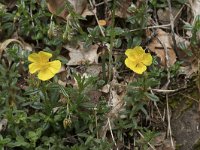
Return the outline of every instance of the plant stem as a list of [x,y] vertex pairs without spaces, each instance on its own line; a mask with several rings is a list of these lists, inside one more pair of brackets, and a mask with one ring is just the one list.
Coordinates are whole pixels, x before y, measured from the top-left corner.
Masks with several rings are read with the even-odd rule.
[[111,33],[110,40],[109,55],[109,63],[108,67],[109,71],[108,69],[109,73],[108,71],[109,74],[108,81],[111,81],[112,67],[113,62],[112,55],[113,46],[115,37],[114,25],[115,23],[115,14],[116,4],[116,0],[113,0],[112,12],[111,27]]

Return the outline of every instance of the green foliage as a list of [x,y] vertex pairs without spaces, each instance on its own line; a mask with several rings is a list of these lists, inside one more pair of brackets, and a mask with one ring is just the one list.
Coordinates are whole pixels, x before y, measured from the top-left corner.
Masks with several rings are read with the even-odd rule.
[[[68,19],[64,21],[52,14],[47,9],[46,2],[43,0],[32,1],[28,0],[16,0],[16,6],[10,9],[4,8],[5,1],[1,1],[0,10],[0,42],[10,38],[15,35],[20,37],[25,44],[33,45],[35,52],[44,49],[50,52],[65,65],[67,64],[66,51],[62,50],[63,44],[70,43],[83,42],[86,48],[93,44],[100,45],[99,53],[102,63],[102,71],[100,76],[95,77],[91,76],[87,77],[80,73],[76,70],[77,66],[73,66],[64,77],[65,79],[69,75],[71,79],[69,84],[67,80],[66,86],[58,84],[62,75],[55,76],[51,81],[43,82],[38,80],[36,76],[28,74],[28,57],[30,51],[21,47],[17,44],[11,44],[2,52],[2,56],[0,62],[0,121],[5,118],[9,121],[5,130],[0,130],[0,149],[17,149],[44,150],[48,149],[55,150],[65,149],[78,150],[89,150],[87,149],[107,150],[114,149],[115,145],[112,138],[108,137],[102,138],[100,133],[105,125],[112,106],[108,105],[108,100],[112,99],[108,93],[102,93],[96,101],[94,92],[100,92],[102,87],[111,81],[108,76],[127,82],[123,79],[127,72],[124,68],[124,49],[131,48],[139,45],[146,46],[144,39],[146,35],[144,30],[148,24],[149,10],[153,9],[164,8],[168,5],[166,0],[151,0],[148,2],[141,2],[141,6],[137,7],[133,4],[127,9],[131,15],[126,18],[116,20],[116,17],[111,18],[111,24],[108,19],[109,25],[99,27],[94,19],[92,23],[84,24],[88,18],[84,18],[79,14],[76,13],[72,6],[68,3],[64,6],[69,12]],[[175,82],[182,62],[178,62],[167,70],[161,67],[154,56],[153,63],[143,75],[137,76],[128,84],[124,98],[125,104],[125,109],[119,112],[119,117],[115,118],[112,125],[112,133],[116,141],[124,144],[124,149],[129,141],[134,146],[143,149],[147,149],[153,138],[157,136],[157,131],[150,130],[149,126],[143,122],[150,118],[149,111],[149,105],[162,103],[162,99],[152,91],[152,88],[159,88],[163,86],[168,77],[168,73],[170,73],[170,80]],[[188,50],[184,43],[178,46],[189,55],[199,56],[199,52],[195,51],[199,44],[199,40],[197,36],[200,28],[200,18],[198,15],[194,21],[194,25],[186,24],[185,29],[192,31],[191,46],[192,52]],[[112,2],[108,2],[108,10],[118,9],[120,1],[116,0],[116,7]],[[185,1],[177,0],[172,2],[178,6],[185,4]],[[111,130],[106,133],[111,135]],[[109,72],[113,68],[114,72]],[[128,71],[128,75],[133,74]]]

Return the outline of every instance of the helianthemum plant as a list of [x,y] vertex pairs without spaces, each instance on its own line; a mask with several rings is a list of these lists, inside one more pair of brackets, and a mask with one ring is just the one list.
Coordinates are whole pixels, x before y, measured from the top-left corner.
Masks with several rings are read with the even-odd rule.
[[29,55],[28,60],[32,63],[29,66],[29,71],[31,74],[38,73],[38,78],[43,81],[49,80],[50,79],[55,76],[56,73],[58,73],[61,67],[61,62],[59,60],[55,60],[50,62],[49,60],[52,56],[52,54],[47,52],[41,51],[38,53],[33,53]]
[[146,71],[148,65],[149,67],[152,63],[152,57],[150,53],[145,53],[144,49],[140,46],[136,46],[135,48],[131,49],[127,49],[125,53],[125,54],[127,57],[125,60],[125,65],[136,73],[139,74],[141,74]]

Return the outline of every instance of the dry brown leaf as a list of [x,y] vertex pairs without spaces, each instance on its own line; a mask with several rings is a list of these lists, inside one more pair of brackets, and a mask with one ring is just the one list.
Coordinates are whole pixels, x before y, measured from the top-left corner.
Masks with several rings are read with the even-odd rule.
[[[76,13],[83,15],[83,13],[85,13],[85,16],[86,14],[88,10],[87,7],[88,1],[86,0],[68,0],[73,6],[75,10]],[[87,11],[86,12],[85,12],[83,11]]]
[[172,43],[172,38],[170,34],[163,31],[164,30],[158,29],[155,31],[157,32],[157,36],[156,37],[152,39],[152,41],[148,46],[149,50],[153,52],[159,57],[161,61],[161,65],[166,66],[166,55],[165,50],[162,44],[164,44],[168,51],[169,62],[168,62],[171,67],[176,61],[176,57],[177,58],[175,53],[172,47],[173,47],[172,45],[173,41]]
[[122,96],[117,94],[117,91],[113,90],[111,90],[110,99],[109,104],[112,108],[112,109],[109,113],[110,118],[112,115],[113,118],[117,117],[119,112],[122,108],[123,104]]
[[[151,144],[157,149],[155,150],[176,150],[172,147],[171,142],[169,139],[166,139],[166,132],[161,132],[160,134],[155,137],[151,140]],[[153,149],[149,147],[148,150],[152,150]],[[174,142],[175,144],[175,141]]]
[[90,49],[85,49],[83,43],[79,43],[78,45],[79,45],[78,47],[74,47],[70,45],[66,45],[63,47],[67,49],[68,51],[69,49],[69,55],[70,59],[67,64],[68,65],[81,65],[86,63],[91,64],[97,64],[98,62],[98,60],[99,56],[97,52],[98,46],[98,45],[94,44],[96,45],[92,45],[88,48]]
[[185,66],[181,66],[179,70],[179,73],[182,74],[186,75],[186,78],[191,78],[191,77],[193,74],[198,72],[198,63],[196,62],[192,62],[191,60],[191,63],[189,65]]
[[91,101],[96,104],[98,103],[101,96],[102,96],[102,92],[101,92],[97,90],[92,90],[87,93]]
[[[107,83],[107,86],[105,88],[109,89],[109,104],[108,104],[111,108],[110,112],[107,115],[107,116],[109,119],[111,124],[113,124],[114,119],[118,118],[116,117],[122,117],[120,116],[119,115],[119,111],[120,113],[123,109],[124,111],[124,102],[123,98],[125,94],[125,91],[124,91],[120,94],[118,94],[117,90],[119,89],[115,88],[110,89],[110,85],[115,85],[119,83],[114,79],[113,79],[110,84],[109,86]],[[100,132],[100,136],[104,138],[105,138],[106,134],[109,129],[109,127],[108,122],[101,128]],[[106,93],[106,90],[105,91]]]
[[11,9],[16,6],[17,0],[5,0],[4,3],[5,1],[6,8]]
[[65,9],[66,1],[67,0],[47,0],[47,6],[50,12],[53,14],[63,18],[63,19],[67,19],[66,18],[68,14],[68,11]]
[[194,18],[196,18],[196,16],[200,15],[200,0],[189,0],[189,4],[190,2],[192,13],[193,11]]
[[[66,8],[65,9],[66,4],[66,0],[47,0],[47,4],[48,8],[51,13],[60,17],[61,17],[66,20],[69,13],[68,12]],[[85,10],[89,10],[87,8],[87,4],[88,4],[87,0],[68,0],[68,2],[70,2],[74,8],[75,12],[81,15],[85,16],[90,14],[90,15],[92,14]]]
[[101,91],[105,93],[109,93],[110,89],[110,84],[107,84],[102,87]]
[[[195,22],[195,20],[198,15],[200,15],[200,0],[189,0],[190,6],[191,4],[191,9],[193,13],[193,15],[192,26]],[[196,33],[197,35],[198,40],[200,40],[200,31],[199,31]],[[187,33],[190,34],[190,32]]]
[[130,0],[122,0],[118,2],[119,7],[118,8],[115,13],[115,15],[121,18],[126,18],[131,15],[129,13],[128,10],[128,9],[131,5],[132,1]]
[[94,65],[89,65],[86,70],[86,72],[88,75],[95,76],[99,76],[99,75],[102,71],[102,66],[98,64],[92,64]]
[[[164,9],[158,9],[157,13],[159,22],[162,24],[170,24],[170,11],[168,7]],[[180,10],[174,7],[172,7],[172,15],[175,17],[179,11]],[[174,20],[174,24],[177,25],[178,22],[177,22],[179,18],[179,17],[174,18],[177,20]]]

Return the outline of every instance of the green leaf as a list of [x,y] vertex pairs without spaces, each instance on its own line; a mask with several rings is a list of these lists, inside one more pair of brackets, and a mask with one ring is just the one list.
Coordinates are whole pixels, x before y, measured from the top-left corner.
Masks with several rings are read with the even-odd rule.
[[123,41],[119,38],[117,39],[115,39],[114,43],[114,47],[119,48],[121,46],[122,42]]
[[149,93],[145,92],[145,94],[147,97],[148,98],[153,101],[155,102],[159,101],[159,99],[156,95]]
[[131,43],[132,47],[139,46],[141,44],[142,40],[142,38],[140,37],[134,37],[132,41],[132,45]]

